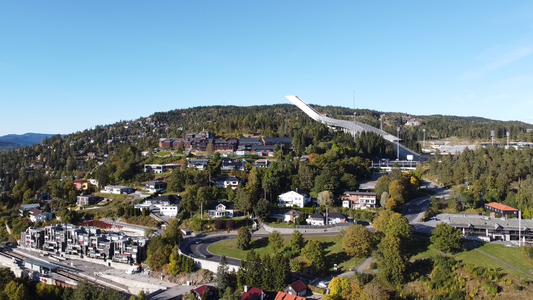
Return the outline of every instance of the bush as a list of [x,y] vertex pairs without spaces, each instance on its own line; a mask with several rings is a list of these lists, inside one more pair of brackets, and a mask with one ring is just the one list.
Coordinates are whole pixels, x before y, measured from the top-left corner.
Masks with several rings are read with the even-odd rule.
[[216,221],[214,225],[217,230],[219,230],[224,229],[225,225],[225,222],[224,221],[219,219],[219,220]]
[[231,220],[228,220],[226,223],[226,228],[230,230],[232,230],[236,229],[236,225],[235,221]]
[[309,289],[314,293],[323,294],[321,295],[325,294],[325,289],[319,288],[315,286],[309,285],[308,284]]

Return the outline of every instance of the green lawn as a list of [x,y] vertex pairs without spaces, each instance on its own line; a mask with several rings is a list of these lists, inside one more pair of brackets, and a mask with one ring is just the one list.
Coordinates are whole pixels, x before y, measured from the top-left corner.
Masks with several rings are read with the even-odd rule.
[[[310,237],[305,240],[318,240],[322,242],[325,248],[326,254],[326,260],[331,271],[334,263],[338,264],[338,267],[342,272],[349,271],[350,268],[354,269],[366,259],[364,258],[348,257],[342,250],[342,241],[336,237]],[[245,259],[248,251],[240,250],[236,248],[236,239],[218,242],[213,244],[208,248],[208,251],[214,254],[240,259]],[[263,238],[252,240],[252,248],[258,253],[262,255],[274,253],[275,252],[268,244],[268,238]],[[288,245],[289,237],[285,238],[285,245]]]
[[[533,276],[533,267],[526,262],[522,256],[522,249],[518,248],[506,247],[500,244],[485,244],[478,248],[478,249],[497,258],[513,267]],[[499,268],[504,272],[512,276],[519,278],[527,278],[525,275],[512,269],[489,257],[475,250],[464,251],[455,255],[456,259],[461,260],[466,263],[475,264],[486,267]]]
[[[533,267],[524,260],[522,256],[522,249],[518,248],[506,247],[500,244],[484,244],[477,248],[478,249],[524,272],[533,276]],[[465,251],[451,255],[456,259],[469,264],[498,269],[514,277],[526,279],[527,277],[523,274],[477,251],[473,250]],[[414,238],[412,255],[410,260],[412,261],[420,259],[429,258],[443,253],[433,248],[428,239]]]

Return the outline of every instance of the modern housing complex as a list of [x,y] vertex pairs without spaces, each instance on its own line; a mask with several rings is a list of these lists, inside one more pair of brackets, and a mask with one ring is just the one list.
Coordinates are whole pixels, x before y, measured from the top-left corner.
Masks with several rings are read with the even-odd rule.
[[142,237],[129,237],[122,234],[110,232],[106,233],[101,232],[99,228],[93,227],[80,227],[68,224],[66,225],[53,225],[40,228],[29,227],[26,231],[22,232],[19,247],[37,251],[41,250],[60,255],[74,255],[85,256],[93,258],[110,259],[113,261],[125,263],[141,263],[146,257],[146,251],[149,239]]
[[210,132],[203,131],[196,133],[187,133],[184,138],[161,138],[159,141],[159,148],[175,149],[181,146],[187,151],[199,151],[203,152],[207,151],[209,144],[213,144],[213,151],[245,151],[261,153],[270,153],[274,151],[275,145],[283,146],[290,148],[292,144],[292,140],[289,138],[234,138],[222,139],[216,138],[214,134]]

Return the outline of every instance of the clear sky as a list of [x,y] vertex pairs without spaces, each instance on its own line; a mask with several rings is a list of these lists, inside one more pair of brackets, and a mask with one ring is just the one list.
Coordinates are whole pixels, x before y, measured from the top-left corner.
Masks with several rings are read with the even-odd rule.
[[533,1],[523,1],[228,1],[0,1],[0,135],[29,132],[65,134],[101,125],[148,116],[155,112],[195,106],[222,105],[255,105],[290,103],[283,96],[293,94],[309,103],[353,107],[353,91],[355,87],[356,107],[414,114],[447,114],[533,122]]

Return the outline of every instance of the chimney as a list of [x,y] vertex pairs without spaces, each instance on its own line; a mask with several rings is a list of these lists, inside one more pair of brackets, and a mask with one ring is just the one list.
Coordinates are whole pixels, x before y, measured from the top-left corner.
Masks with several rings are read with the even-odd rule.
[[245,284],[244,289],[244,293],[248,292],[248,288]]

